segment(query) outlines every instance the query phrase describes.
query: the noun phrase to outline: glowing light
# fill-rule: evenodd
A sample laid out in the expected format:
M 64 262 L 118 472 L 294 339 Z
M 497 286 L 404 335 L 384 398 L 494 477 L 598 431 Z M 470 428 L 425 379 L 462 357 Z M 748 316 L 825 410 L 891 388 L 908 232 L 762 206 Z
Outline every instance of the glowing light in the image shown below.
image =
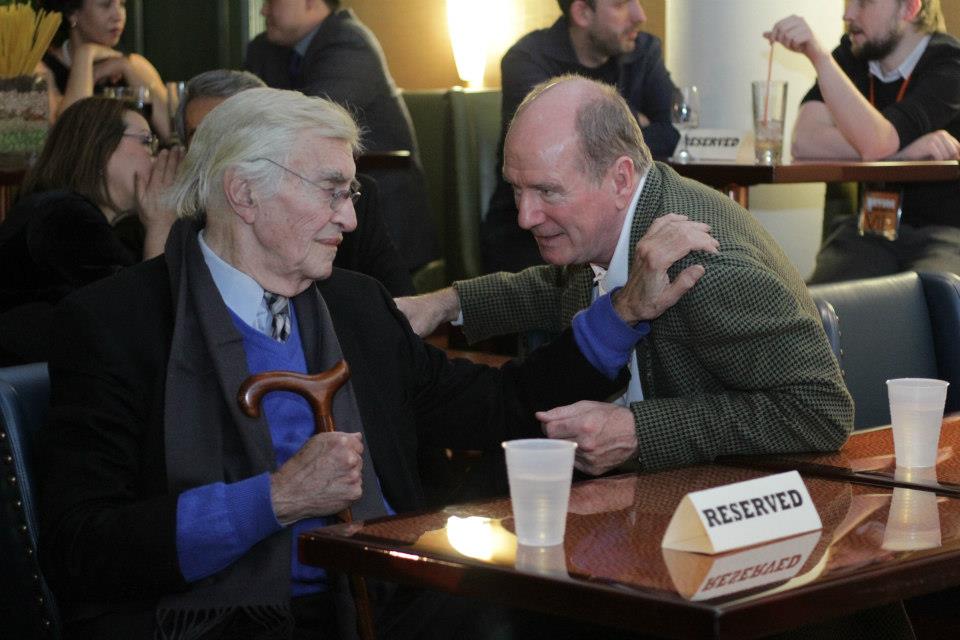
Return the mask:
M 489 53 L 500 45 L 506 32 L 512 33 L 514 19 L 512 3 L 508 0 L 447 0 L 447 11 L 448 27 L 459 77 L 471 87 L 482 86 Z
M 500 556 L 506 555 L 513 556 L 515 552 L 516 544 L 515 536 L 503 528 L 498 520 L 483 517 L 471 516 L 463 518 L 456 516 L 450 516 L 447 521 L 446 530 L 448 540 L 453 549 L 465 556 L 489 562 Z

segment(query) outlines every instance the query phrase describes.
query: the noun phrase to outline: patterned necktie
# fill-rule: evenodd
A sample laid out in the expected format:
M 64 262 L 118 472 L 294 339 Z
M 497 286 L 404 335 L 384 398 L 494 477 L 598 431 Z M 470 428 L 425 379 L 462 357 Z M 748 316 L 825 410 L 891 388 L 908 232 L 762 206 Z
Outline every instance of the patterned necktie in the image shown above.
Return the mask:
M 290 334 L 291 330 L 291 322 L 289 308 L 289 298 L 273 293 L 264 291 L 264 300 L 270 313 L 272 318 L 271 327 L 271 337 L 280 342 L 284 342 Z

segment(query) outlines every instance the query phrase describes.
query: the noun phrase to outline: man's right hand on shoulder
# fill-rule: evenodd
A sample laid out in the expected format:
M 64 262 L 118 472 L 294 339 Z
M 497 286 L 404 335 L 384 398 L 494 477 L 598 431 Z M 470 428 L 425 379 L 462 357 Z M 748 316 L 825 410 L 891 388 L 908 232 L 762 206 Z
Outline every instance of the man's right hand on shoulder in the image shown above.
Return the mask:
M 336 432 L 313 435 L 299 451 L 271 475 L 271 499 L 277 520 L 285 526 L 303 519 L 334 514 L 348 507 L 361 496 L 362 490 L 361 480 L 363 444 L 361 434 Z
M 452 322 L 458 318 L 461 310 L 459 298 L 456 291 L 452 286 L 426 294 L 407 297 L 401 297 L 394 300 L 398 308 L 407 318 L 415 333 L 422 337 L 429 335 L 441 324 L 445 322 Z
M 686 216 L 678 214 L 667 214 L 654 220 L 644 236 L 637 242 L 633 264 L 626 284 L 614 294 L 612 301 L 614 309 L 623 321 L 630 325 L 655 319 L 672 306 L 687 292 L 691 289 L 705 272 L 703 265 L 692 265 L 686 268 L 671 282 L 666 272 L 676 263 L 693 251 L 703 251 L 715 254 L 719 252 L 719 242 L 709 234 L 709 224 L 691 221 Z

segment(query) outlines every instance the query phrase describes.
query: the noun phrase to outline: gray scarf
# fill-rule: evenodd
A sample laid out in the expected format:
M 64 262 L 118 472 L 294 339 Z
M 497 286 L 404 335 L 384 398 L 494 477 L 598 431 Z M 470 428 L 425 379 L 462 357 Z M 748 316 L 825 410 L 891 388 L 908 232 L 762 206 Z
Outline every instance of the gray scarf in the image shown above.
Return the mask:
M 166 379 L 164 420 L 167 484 L 172 493 L 215 482 L 231 482 L 276 469 L 275 456 L 267 420 L 245 417 L 234 400 L 241 383 L 249 374 L 243 341 L 208 271 L 197 241 L 200 223 L 182 220 L 172 227 L 165 251 L 174 301 L 175 319 Z M 184 640 L 199 638 L 239 614 L 245 615 L 257 638 L 288 638 L 294 630 L 290 611 L 290 531 L 285 529 L 256 544 L 249 552 L 219 573 L 194 583 L 188 591 L 162 598 L 157 609 L 157 638 Z M 293 298 L 309 372 L 325 370 L 343 358 L 327 307 L 314 286 Z M 353 507 L 357 519 L 384 515 L 383 502 L 367 446 L 364 451 L 364 497 Z M 352 385 L 348 382 L 334 398 L 334 416 L 339 429 L 346 431 L 363 431 Z M 350 619 L 341 619 L 338 625 L 341 638 L 353 635 L 355 627 Z M 331 576 L 331 582 L 339 588 L 344 581 Z M 350 605 L 337 609 L 352 611 Z

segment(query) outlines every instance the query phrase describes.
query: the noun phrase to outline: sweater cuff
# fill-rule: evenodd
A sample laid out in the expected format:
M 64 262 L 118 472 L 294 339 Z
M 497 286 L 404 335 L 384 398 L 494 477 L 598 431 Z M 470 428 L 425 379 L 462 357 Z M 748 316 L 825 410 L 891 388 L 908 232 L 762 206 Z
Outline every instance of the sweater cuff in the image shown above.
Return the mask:
M 575 340 L 583 355 L 592 365 L 611 379 L 616 378 L 617 374 L 627 363 L 635 345 L 650 332 L 650 323 L 643 321 L 639 322 L 634 326 L 630 326 L 619 317 L 613 307 L 611 295 L 618 289 L 599 297 L 590 307 L 577 313 L 574 317 L 572 323 Z
M 192 582 L 216 573 L 238 559 L 257 543 L 282 529 L 274 514 L 270 496 L 270 477 L 267 472 L 235 483 L 214 483 L 190 489 L 179 495 L 177 506 L 177 552 L 182 574 L 187 581 Z

